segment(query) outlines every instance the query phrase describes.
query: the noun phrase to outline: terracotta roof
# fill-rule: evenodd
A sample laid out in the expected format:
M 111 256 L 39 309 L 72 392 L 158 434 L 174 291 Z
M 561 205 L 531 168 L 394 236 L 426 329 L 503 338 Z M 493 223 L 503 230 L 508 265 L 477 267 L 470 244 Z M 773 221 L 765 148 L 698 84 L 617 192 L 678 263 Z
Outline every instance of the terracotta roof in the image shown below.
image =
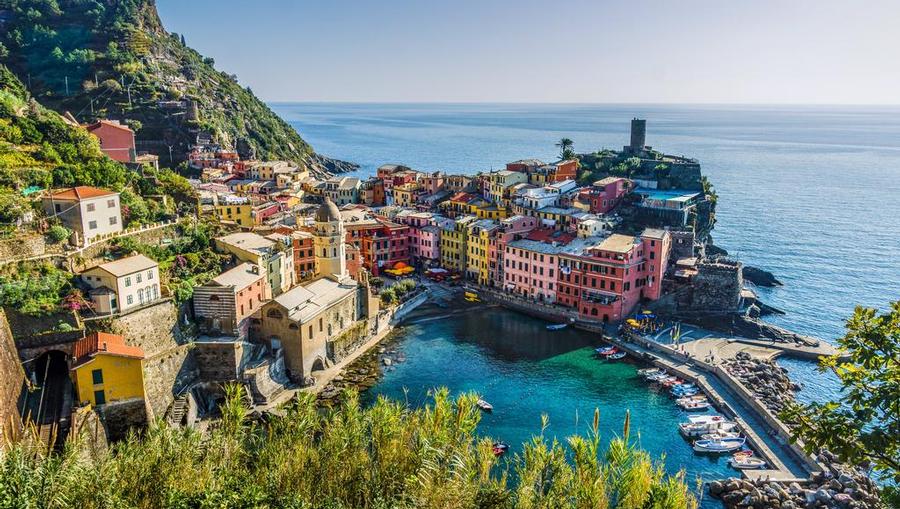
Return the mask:
M 79 200 L 99 197 L 118 194 L 115 192 L 95 187 L 85 186 L 80 186 L 54 192 L 49 195 L 56 199 L 75 200 Z
M 74 344 L 74 359 L 73 370 L 91 361 L 99 353 L 131 358 L 144 359 L 144 351 L 139 347 L 125 344 L 124 336 L 100 332 L 89 335 Z

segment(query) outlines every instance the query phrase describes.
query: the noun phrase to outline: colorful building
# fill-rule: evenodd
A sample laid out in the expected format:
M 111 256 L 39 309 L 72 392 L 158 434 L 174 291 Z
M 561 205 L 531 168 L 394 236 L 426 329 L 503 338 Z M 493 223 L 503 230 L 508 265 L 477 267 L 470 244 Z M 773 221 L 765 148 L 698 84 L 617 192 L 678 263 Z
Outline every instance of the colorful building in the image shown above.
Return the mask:
M 139 347 L 127 345 L 122 336 L 101 332 L 90 335 L 74 343 L 74 356 L 71 375 L 75 385 L 78 402 L 98 406 L 113 402 L 139 398 L 143 399 L 145 394 L 143 372 L 144 351 Z
M 633 188 L 633 184 L 630 180 L 619 177 L 607 177 L 593 183 L 591 187 L 581 190 L 578 196 L 578 200 L 588 204 L 588 209 L 591 213 L 600 214 L 604 214 L 611 211 L 620 204 L 623 199 Z
M 468 228 L 470 224 L 479 220 L 474 216 L 464 216 L 454 220 L 442 221 L 440 224 L 441 231 L 440 245 L 441 265 L 444 269 L 455 271 L 461 274 L 465 272 L 467 265 L 466 261 Z
M 577 309 L 584 318 L 612 322 L 624 320 L 644 299 L 655 300 L 660 297 L 662 279 L 666 269 L 671 248 L 671 236 L 667 231 L 647 229 L 638 237 L 616 234 L 611 235 L 602 242 L 584 252 L 565 255 L 560 257 L 559 304 Z
M 581 249 L 587 241 L 574 238 L 571 234 L 545 229 L 538 229 L 530 232 L 522 239 L 509 242 L 505 247 L 503 265 L 503 288 L 518 295 L 546 303 L 555 303 L 557 299 L 557 282 L 559 266 L 559 257 L 563 253 Z
M 117 121 L 107 120 L 100 120 L 96 122 L 85 126 L 86 130 L 99 139 L 102 152 L 112 159 L 120 162 L 127 163 L 134 162 L 136 157 L 135 142 L 135 138 L 134 131 L 127 126 L 122 124 Z
M 119 193 L 103 189 L 86 186 L 80 186 L 49 193 L 42 197 L 42 205 L 47 217 L 57 217 L 61 222 L 75 233 L 77 244 L 82 245 L 89 245 L 94 238 L 112 235 L 123 230 L 120 206 Z
M 491 257 L 490 247 L 491 240 L 500 227 L 499 223 L 491 219 L 482 219 L 469 224 L 466 236 L 466 277 L 482 285 L 488 285 L 490 281 Z
M 260 308 L 263 303 L 269 299 L 271 294 L 265 274 L 261 272 L 258 265 L 249 262 L 245 262 L 211 279 L 208 283 L 194 288 L 193 295 L 194 314 L 202 333 L 221 334 L 243 338 L 247 337 L 249 326 L 249 317 Z
M 254 208 L 248 197 L 240 196 L 226 195 L 218 199 L 218 204 L 215 205 L 215 213 L 219 221 L 224 221 L 233 222 L 238 225 L 244 227 L 251 227 L 255 225 L 253 212 Z
M 157 301 L 161 297 L 158 264 L 153 260 L 141 254 L 131 256 L 99 265 L 83 271 L 80 278 L 90 289 L 88 293 L 97 314 L 116 314 Z

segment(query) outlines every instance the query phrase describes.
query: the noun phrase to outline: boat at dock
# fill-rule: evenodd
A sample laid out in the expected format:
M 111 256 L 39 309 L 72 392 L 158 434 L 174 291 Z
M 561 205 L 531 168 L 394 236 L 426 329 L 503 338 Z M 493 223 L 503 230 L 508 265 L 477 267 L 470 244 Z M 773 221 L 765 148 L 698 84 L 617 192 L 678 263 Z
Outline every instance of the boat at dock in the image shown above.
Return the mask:
M 676 404 L 680 404 L 689 402 L 694 401 L 706 401 L 707 399 L 706 395 L 694 395 L 692 396 L 686 396 L 680 397 L 676 400 Z
M 726 420 L 724 417 L 716 415 L 698 415 L 688 417 L 689 422 L 679 423 L 679 431 L 686 437 L 700 437 L 705 434 L 721 432 L 730 432 L 737 429 L 737 424 L 731 421 Z
M 560 324 L 551 324 L 546 326 L 546 330 L 553 331 L 565 329 L 568 325 L 567 323 L 564 323 Z
M 476 403 L 476 407 L 477 406 L 483 411 L 489 413 L 493 411 L 493 407 L 490 403 L 483 399 L 478 399 Z
M 677 405 L 681 408 L 686 411 L 704 411 L 709 409 L 711 405 L 708 401 L 704 400 L 698 400 L 684 403 Z
M 646 379 L 649 375 L 650 376 L 658 374 L 662 372 L 662 370 L 654 367 L 655 368 L 648 368 L 640 369 L 638 370 L 638 374 L 645 377 Z
M 746 442 L 746 438 L 722 438 L 724 439 L 705 440 L 703 439 L 695 441 L 692 448 L 697 452 L 710 453 L 725 453 L 734 451 L 742 448 Z
M 619 351 L 609 355 L 607 358 L 610 360 L 619 360 L 625 358 L 627 355 L 627 353 L 623 351 Z
M 714 440 L 728 438 L 739 438 L 741 433 L 733 431 L 728 432 L 717 432 L 705 434 L 701 435 L 700 438 L 706 440 Z M 744 452 L 745 451 L 740 451 L 736 453 L 736 455 Z M 752 454 L 752 451 L 746 451 L 751 454 Z
M 599 347 L 594 350 L 595 354 L 600 355 L 607 355 L 613 353 L 617 351 L 617 348 L 614 346 L 606 346 L 602 347 Z
M 751 455 L 735 455 L 728 461 L 733 468 L 741 470 L 759 469 L 763 469 L 767 467 L 766 461 Z

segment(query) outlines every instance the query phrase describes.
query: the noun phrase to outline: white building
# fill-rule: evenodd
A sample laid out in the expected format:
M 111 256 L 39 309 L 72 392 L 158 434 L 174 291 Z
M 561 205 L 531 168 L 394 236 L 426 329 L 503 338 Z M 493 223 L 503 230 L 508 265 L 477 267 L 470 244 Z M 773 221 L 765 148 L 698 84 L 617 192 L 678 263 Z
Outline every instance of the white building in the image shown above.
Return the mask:
M 89 295 L 95 306 L 95 311 L 99 314 L 113 314 L 118 313 L 159 300 L 161 296 L 160 290 L 158 264 L 153 260 L 143 255 L 138 254 L 133 256 L 102 264 L 86 270 L 81 275 L 82 281 L 91 288 Z
M 58 217 L 64 225 L 75 232 L 77 245 L 89 245 L 93 238 L 122 231 L 119 193 L 103 189 L 86 186 L 80 186 L 51 193 L 42 197 L 42 204 L 47 217 Z

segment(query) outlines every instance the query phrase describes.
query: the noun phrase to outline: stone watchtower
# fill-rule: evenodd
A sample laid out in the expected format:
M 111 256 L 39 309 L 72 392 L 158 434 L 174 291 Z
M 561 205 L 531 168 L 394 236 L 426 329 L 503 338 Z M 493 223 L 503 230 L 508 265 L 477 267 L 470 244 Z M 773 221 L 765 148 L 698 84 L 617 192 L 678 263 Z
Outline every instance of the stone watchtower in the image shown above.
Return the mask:
M 631 131 L 630 146 L 625 147 L 625 151 L 634 154 L 639 154 L 645 150 L 646 138 L 646 120 L 644 119 L 633 118 L 631 122 Z
M 346 252 L 345 243 L 345 231 L 339 208 L 327 197 L 324 202 L 317 210 L 314 217 L 315 225 L 314 247 L 317 264 L 317 276 L 330 276 L 340 281 L 348 276 L 345 257 Z

